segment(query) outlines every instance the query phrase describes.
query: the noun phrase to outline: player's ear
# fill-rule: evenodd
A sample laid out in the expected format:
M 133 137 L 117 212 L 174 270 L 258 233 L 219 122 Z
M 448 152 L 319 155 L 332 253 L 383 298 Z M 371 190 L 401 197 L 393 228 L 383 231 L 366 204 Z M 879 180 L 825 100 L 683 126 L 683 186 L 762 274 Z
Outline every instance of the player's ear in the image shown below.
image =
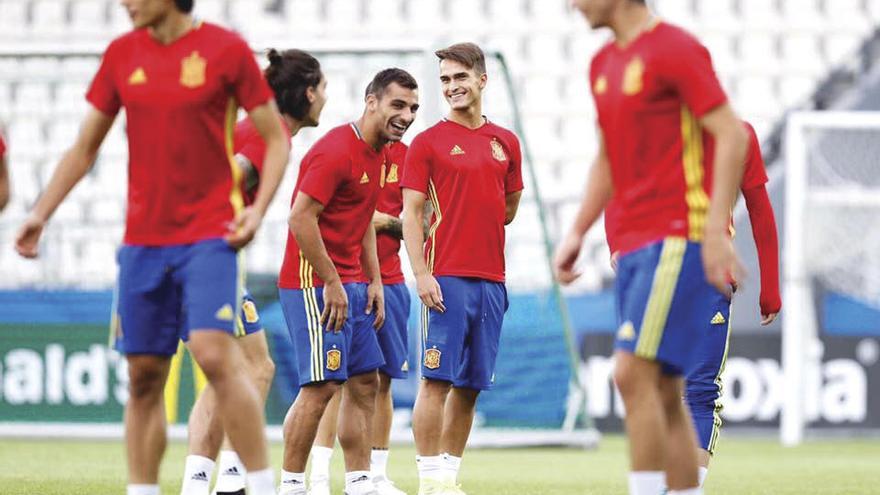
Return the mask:
M 378 98 L 374 93 L 366 94 L 366 100 L 367 108 L 371 111 L 376 111 L 378 107 Z
M 488 77 L 486 73 L 484 73 L 479 76 L 479 88 L 482 90 L 486 88 Z
M 317 97 L 316 94 L 316 89 L 314 86 L 310 86 L 306 88 L 306 97 L 308 101 L 310 104 L 314 103 Z

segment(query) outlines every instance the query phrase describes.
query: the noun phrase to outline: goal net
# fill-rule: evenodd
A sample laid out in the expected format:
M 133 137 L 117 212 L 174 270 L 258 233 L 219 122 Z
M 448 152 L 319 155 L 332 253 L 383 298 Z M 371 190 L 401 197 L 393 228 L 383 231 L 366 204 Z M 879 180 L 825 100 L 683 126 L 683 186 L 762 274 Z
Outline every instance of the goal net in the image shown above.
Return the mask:
M 823 350 L 819 336 L 823 323 L 817 310 L 818 304 L 830 295 L 845 297 L 860 305 L 880 309 L 880 205 L 880 113 L 856 112 L 807 112 L 793 114 L 788 121 L 786 152 L 786 178 L 784 268 L 784 296 L 786 307 L 783 323 L 783 363 L 786 394 L 781 419 L 781 441 L 788 445 L 801 443 L 806 425 L 818 418 L 816 391 L 821 379 L 819 371 Z

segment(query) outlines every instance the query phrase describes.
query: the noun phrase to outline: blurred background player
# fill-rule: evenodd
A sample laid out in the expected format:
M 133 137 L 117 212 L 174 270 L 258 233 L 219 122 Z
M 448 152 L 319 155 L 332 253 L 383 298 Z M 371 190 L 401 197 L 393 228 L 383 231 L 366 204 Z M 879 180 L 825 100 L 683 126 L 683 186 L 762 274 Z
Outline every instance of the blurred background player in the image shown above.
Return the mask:
M 746 132 L 729 105 L 714 72 L 708 51 L 691 35 L 654 17 L 642 0 L 572 0 L 572 5 L 581 12 L 593 28 L 609 27 L 615 36 L 592 58 L 590 78 L 600 129 L 600 154 L 591 168 L 584 197 L 573 226 L 559 247 L 555 263 L 559 280 L 566 285 L 580 276 L 574 269 L 584 236 L 614 194 L 618 198 L 617 241 L 621 254 L 618 264 L 617 295 L 620 326 L 615 345 L 615 379 L 627 411 L 625 422 L 630 445 L 629 492 L 634 495 L 655 495 L 668 486 L 671 494 L 700 494 L 694 427 L 683 400 L 683 376 L 694 367 L 697 356 L 694 338 L 714 317 L 719 296 L 729 300 L 737 263 L 729 233 L 730 212 L 741 177 L 747 144 Z M 714 141 L 714 163 L 710 163 L 703 149 L 704 129 Z M 710 189 L 704 185 L 704 176 L 711 167 L 715 179 Z
M 420 495 L 464 493 L 457 487 L 457 474 L 473 421 L 477 396 L 492 386 L 503 318 L 508 305 L 505 282 L 505 226 L 514 220 L 523 188 L 519 140 L 513 133 L 490 122 L 482 113 L 482 94 L 488 79 L 483 51 L 473 43 L 459 43 L 438 51 L 442 92 L 451 109 L 445 119 L 415 137 L 408 152 L 402 186 L 404 190 L 404 239 L 422 303 L 423 358 L 421 383 L 412 416 L 420 481 Z M 426 245 L 422 223 L 425 201 L 430 200 L 434 214 Z
M 246 361 L 232 336 L 241 300 L 237 251 L 253 238 L 285 170 L 289 148 L 268 88 L 247 44 L 238 36 L 215 25 L 192 19 L 193 0 L 122 0 L 136 29 L 111 42 L 86 97 L 92 107 L 86 116 L 75 144 L 63 157 L 51 179 L 17 236 L 16 249 L 24 257 L 36 257 L 40 234 L 52 213 L 89 169 L 120 108 L 126 109 L 129 150 L 129 194 L 125 240 L 119 254 L 119 322 L 129 370 L 129 395 L 125 415 L 129 476 L 128 495 L 158 495 L 158 468 L 167 443 L 161 392 L 179 339 L 188 333 L 190 350 L 214 387 L 224 428 L 251 473 L 248 480 L 251 495 L 274 494 L 273 473 L 268 464 L 263 415 L 258 391 L 246 374 L 238 373 Z M 267 142 L 263 179 L 252 206 L 244 207 L 239 188 L 240 172 L 227 149 L 239 103 L 248 111 L 252 123 Z
M 279 280 L 280 299 L 294 348 L 301 389 L 284 422 L 285 449 L 280 494 L 306 494 L 304 469 L 321 418 L 328 402 L 339 389 L 343 389 L 339 417 L 339 437 L 345 458 L 346 472 L 345 492 L 349 495 L 376 494 L 370 471 L 370 443 L 378 380 L 376 371 L 385 363 L 375 332 L 384 322 L 384 293 L 376 249 L 376 237 L 371 222 L 381 187 L 385 143 L 400 140 L 414 119 L 418 104 L 417 83 L 410 74 L 400 69 L 385 69 L 375 76 L 360 120 L 332 129 L 312 147 L 303 159 L 293 195 L 288 242 Z
M 218 475 L 214 491 L 217 495 L 244 493 L 245 483 L 245 472 L 243 464 L 224 436 L 222 424 L 216 412 L 216 395 L 209 385 L 197 399 L 189 418 L 189 454 L 186 460 L 181 495 L 207 495 L 209 482 L 214 466 L 214 461 L 220 452 Z M 293 49 L 280 52 L 273 49 L 268 52 L 269 65 L 263 73 L 274 94 L 284 128 L 292 139 L 303 127 L 317 127 L 326 99 L 326 82 L 319 61 L 304 51 Z M 246 291 L 242 304 L 242 310 L 236 335 L 247 361 L 247 373 L 257 386 L 264 402 L 274 375 L 274 364 L 269 354 L 267 342 L 254 301 Z M 266 144 L 250 120 L 245 118 L 235 126 L 235 158 L 242 171 L 242 187 L 246 205 L 253 203 L 265 158 Z M 196 475 L 207 472 L 207 477 Z M 220 451 L 222 441 L 225 450 Z
M 2 128 L 0 128 L 0 211 L 1 213 L 8 203 L 10 195 L 10 189 L 8 169 L 7 161 L 6 157 L 7 147 L 3 137 Z
M 393 141 L 385 146 L 386 159 L 382 174 L 382 189 L 372 221 L 376 234 L 377 250 L 385 297 L 385 323 L 376 335 L 386 363 L 377 371 L 379 380 L 372 434 L 371 473 L 378 495 L 402 495 L 404 492 L 395 487 L 387 473 L 393 412 L 393 400 L 391 390 L 391 379 L 407 379 L 409 369 L 407 323 L 411 304 L 409 292 L 404 281 L 399 254 L 402 237 L 402 223 L 399 217 L 402 210 L 402 193 L 400 187 L 407 147 L 402 141 Z M 340 395 L 338 391 L 329 403 L 321 420 L 315 441 L 311 451 L 310 495 L 330 495 L 329 477 L 330 462 L 336 438 L 336 430 Z M 375 92 L 370 84 L 365 92 L 367 96 Z
M 705 323 L 697 352 L 697 365 L 685 377 L 685 399 L 688 404 L 696 430 L 698 443 L 699 483 L 703 485 L 708 472 L 709 463 L 714 453 L 721 425 L 721 404 L 722 382 L 721 377 L 729 348 L 730 314 L 730 300 L 719 294 L 716 301 L 716 310 L 711 320 Z M 744 121 L 749 137 L 749 146 L 741 188 L 750 220 L 760 266 L 760 305 L 761 323 L 766 326 L 774 321 L 781 308 L 779 281 L 778 239 L 774 214 L 766 186 L 768 179 L 756 133 L 751 125 Z M 619 209 L 613 198 L 605 208 L 605 223 L 606 237 L 615 270 L 619 253 L 616 231 L 619 227 Z M 707 141 L 707 153 L 710 157 L 712 141 Z M 710 184 L 712 174 L 706 173 L 706 185 Z

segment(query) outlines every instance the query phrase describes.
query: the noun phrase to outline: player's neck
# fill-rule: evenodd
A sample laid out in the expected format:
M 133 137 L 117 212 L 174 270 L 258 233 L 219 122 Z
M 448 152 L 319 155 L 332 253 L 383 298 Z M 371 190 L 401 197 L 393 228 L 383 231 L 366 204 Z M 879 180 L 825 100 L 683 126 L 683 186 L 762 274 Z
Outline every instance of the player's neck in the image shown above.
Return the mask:
M 649 9 L 643 5 L 630 2 L 623 2 L 620 7 L 613 16 L 609 26 L 614 33 L 616 44 L 621 47 L 625 47 L 638 38 L 640 34 L 649 29 L 655 24 L 655 18 Z
M 362 139 L 372 148 L 378 152 L 388 142 L 383 139 L 379 128 L 366 122 L 366 120 L 363 116 L 354 123 L 360 133 Z
M 172 11 L 155 24 L 149 28 L 150 35 L 160 44 L 167 45 L 172 43 L 186 34 L 196 25 L 192 15 L 180 12 L 175 9 L 171 9 Z
M 294 137 L 304 126 L 304 122 L 301 120 L 293 118 L 286 114 L 282 114 L 282 117 L 290 133 L 290 137 Z
M 447 119 L 470 129 L 476 129 L 485 124 L 485 119 L 482 113 L 480 102 L 466 109 L 460 110 L 452 109 L 448 115 Z

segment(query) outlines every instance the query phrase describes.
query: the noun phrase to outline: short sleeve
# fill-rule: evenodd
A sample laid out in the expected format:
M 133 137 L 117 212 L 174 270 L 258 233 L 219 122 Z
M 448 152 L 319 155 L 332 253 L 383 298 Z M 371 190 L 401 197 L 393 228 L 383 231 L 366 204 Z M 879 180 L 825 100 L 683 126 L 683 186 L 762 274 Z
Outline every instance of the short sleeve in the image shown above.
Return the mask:
M 406 157 L 401 187 L 418 191 L 427 195 L 431 171 L 430 162 L 430 148 L 426 138 L 421 134 L 414 139 L 411 145 L 406 153 Z
M 667 48 L 674 51 L 662 57 L 663 61 L 661 68 L 662 77 L 675 88 L 679 95 L 695 116 L 699 118 L 727 101 L 727 97 L 723 90 L 714 70 L 709 51 L 694 38 L 686 33 L 672 35 L 678 38 L 676 42 L 667 44 Z
M 231 56 L 235 58 L 233 65 L 238 68 L 234 73 L 232 82 L 235 97 L 241 106 L 247 111 L 266 103 L 273 97 L 272 92 L 257 64 L 251 49 L 243 40 L 239 39 L 235 44 Z
M 244 139 L 237 151 L 236 154 L 243 156 L 251 163 L 256 170 L 258 174 L 262 172 L 265 155 L 266 147 L 265 143 L 260 135 L 256 134 Z
M 505 179 L 505 194 L 510 194 L 518 192 L 524 189 L 522 174 L 522 157 L 520 143 L 516 136 L 511 136 L 509 147 L 510 155 L 508 170 Z
M 325 206 L 327 205 L 340 185 L 350 176 L 351 161 L 348 157 L 339 153 L 332 153 L 320 152 L 304 159 L 302 166 L 307 167 L 297 188 Z
M 86 100 L 103 113 L 109 116 L 115 116 L 121 107 L 121 100 L 114 79 L 114 67 L 116 44 L 111 44 L 105 52 L 98 70 L 86 94 Z
M 744 123 L 749 135 L 749 144 L 743 178 L 741 188 L 743 190 L 747 190 L 762 186 L 768 182 L 768 178 L 759 143 L 755 130 L 749 123 Z

